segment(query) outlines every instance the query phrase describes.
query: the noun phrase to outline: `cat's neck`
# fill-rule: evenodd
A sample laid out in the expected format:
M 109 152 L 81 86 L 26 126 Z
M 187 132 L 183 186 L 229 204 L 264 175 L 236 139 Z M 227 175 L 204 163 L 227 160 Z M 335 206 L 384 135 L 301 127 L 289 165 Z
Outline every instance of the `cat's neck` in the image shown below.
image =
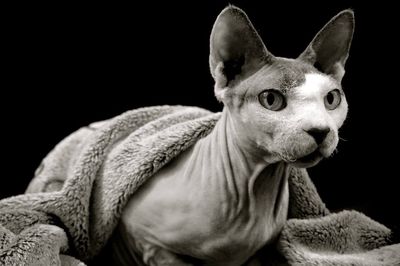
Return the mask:
M 263 155 L 253 143 L 249 140 L 240 135 L 235 126 L 233 118 L 228 110 L 224 109 L 220 119 L 211 133 L 196 144 L 193 151 L 192 164 L 195 160 L 197 165 L 196 173 L 200 173 L 203 183 L 212 182 L 210 187 L 217 188 L 222 201 L 236 203 L 239 208 L 244 207 L 250 211 L 254 211 L 261 204 L 279 204 L 281 192 L 286 185 L 287 179 L 287 170 L 288 166 L 283 162 L 270 164 L 264 160 Z

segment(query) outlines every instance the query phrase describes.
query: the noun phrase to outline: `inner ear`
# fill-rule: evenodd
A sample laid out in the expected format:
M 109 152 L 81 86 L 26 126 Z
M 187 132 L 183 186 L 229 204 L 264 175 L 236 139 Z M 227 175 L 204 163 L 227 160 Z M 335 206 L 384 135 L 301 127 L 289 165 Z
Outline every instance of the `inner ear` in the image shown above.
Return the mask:
M 223 65 L 225 66 L 221 69 L 223 74 L 224 75 L 225 75 L 227 83 L 226 86 L 229 86 L 229 82 L 235 79 L 235 77 L 241 73 L 242 72 L 242 68 L 245 62 L 245 57 L 244 55 L 240 55 L 236 57 L 238 58 L 228 58 L 224 61 Z
M 243 79 L 252 74 L 263 66 L 271 56 L 265 47 L 261 39 L 245 13 L 240 9 L 233 6 L 229 6 L 222 11 L 216 20 L 210 38 L 210 67 L 211 73 L 216 82 L 216 86 L 221 88 L 229 86 L 233 86 L 231 82 L 238 78 Z

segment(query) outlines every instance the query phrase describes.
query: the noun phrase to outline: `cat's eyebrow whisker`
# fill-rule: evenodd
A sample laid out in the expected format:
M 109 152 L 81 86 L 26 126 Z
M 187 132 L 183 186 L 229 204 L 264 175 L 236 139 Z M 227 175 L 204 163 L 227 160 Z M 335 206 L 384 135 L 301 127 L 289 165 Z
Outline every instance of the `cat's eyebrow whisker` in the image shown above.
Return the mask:
M 345 141 L 349 141 L 348 140 L 343 138 L 339 136 L 339 140 Z

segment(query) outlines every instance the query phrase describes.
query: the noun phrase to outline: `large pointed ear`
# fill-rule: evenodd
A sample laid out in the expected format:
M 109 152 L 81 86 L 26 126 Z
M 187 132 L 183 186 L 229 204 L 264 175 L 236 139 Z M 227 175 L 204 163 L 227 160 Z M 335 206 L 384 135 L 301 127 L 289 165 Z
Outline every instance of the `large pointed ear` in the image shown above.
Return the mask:
M 340 82 L 345 72 L 344 67 L 346 60 L 347 60 L 354 30 L 354 13 L 350 10 L 344 10 L 331 19 L 318 33 L 303 53 L 299 57 L 299 59 L 312 64 L 320 71 L 333 77 Z
M 223 10 L 217 18 L 212 30 L 210 41 L 210 69 L 215 81 L 215 93 L 218 99 L 222 100 L 224 92 L 230 87 L 234 87 L 238 80 L 242 80 L 255 72 L 263 66 L 272 56 L 266 49 L 262 41 L 244 11 L 234 6 L 229 6 Z

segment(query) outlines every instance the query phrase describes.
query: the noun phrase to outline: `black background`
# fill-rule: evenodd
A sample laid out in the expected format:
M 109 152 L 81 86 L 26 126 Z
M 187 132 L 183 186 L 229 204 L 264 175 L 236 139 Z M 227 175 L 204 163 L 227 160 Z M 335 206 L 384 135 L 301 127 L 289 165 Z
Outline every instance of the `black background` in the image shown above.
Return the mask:
M 2 37 L 3 73 L 1 115 L 2 151 L 3 155 L 0 188 L 0 198 L 23 192 L 41 160 L 62 138 L 82 126 L 117 115 L 126 110 L 144 106 L 167 104 L 196 105 L 218 112 L 222 107 L 213 97 L 213 82 L 208 69 L 209 35 L 214 21 L 219 12 L 227 5 L 228 1 L 187 1 L 182 4 L 150 1 L 146 4 L 91 4 L 21 5 L 2 10 L 6 16 Z M 316 33 L 331 17 L 344 8 L 353 8 L 356 16 L 356 30 L 343 84 L 350 107 L 348 117 L 341 131 L 342 141 L 335 156 L 309 170 L 322 197 L 329 208 L 335 211 L 343 209 L 356 209 L 392 228 L 400 225 L 399 211 L 400 195 L 398 183 L 397 163 L 399 156 L 397 118 L 399 101 L 395 94 L 398 89 L 398 68 L 392 65 L 399 59 L 395 8 L 380 1 L 379 5 L 353 2 L 261 1 L 229 1 L 245 10 L 272 53 L 279 56 L 295 57 L 301 53 Z

